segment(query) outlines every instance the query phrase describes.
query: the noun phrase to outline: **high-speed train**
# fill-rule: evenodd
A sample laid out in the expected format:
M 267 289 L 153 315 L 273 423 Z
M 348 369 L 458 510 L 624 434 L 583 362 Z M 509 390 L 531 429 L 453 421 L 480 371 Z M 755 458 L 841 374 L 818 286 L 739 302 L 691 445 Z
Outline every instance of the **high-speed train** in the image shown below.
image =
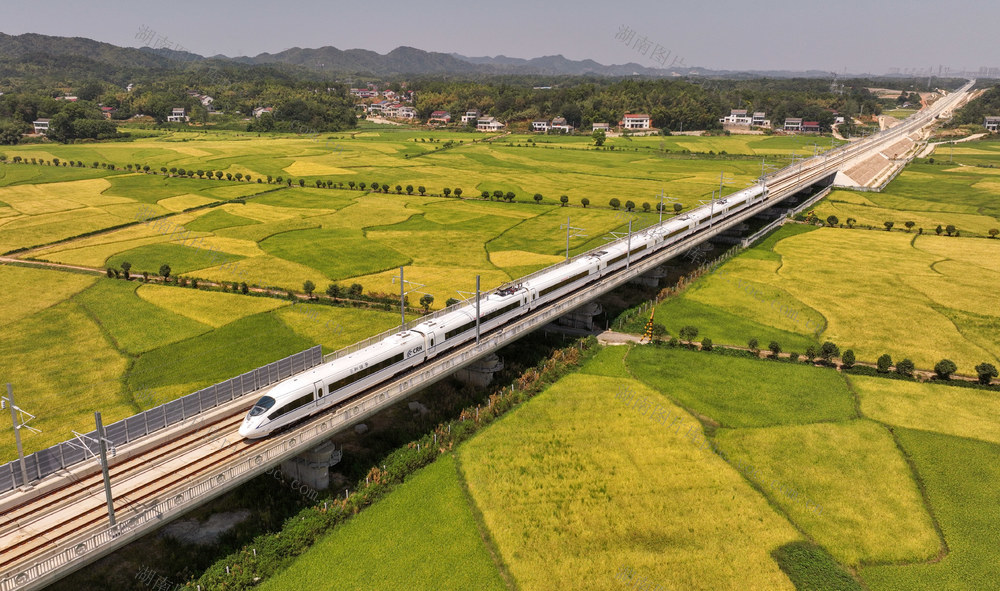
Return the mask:
M 349 354 L 282 381 L 271 388 L 258 400 L 245 418 L 239 430 L 240 436 L 251 439 L 264 437 L 305 417 L 329 408 L 439 354 L 475 338 L 475 301 L 455 305 L 452 310 Z M 761 186 L 755 185 L 652 227 L 530 276 L 520 283 L 494 291 L 480 299 L 480 333 L 485 334 L 513 319 L 613 273 L 700 231 L 713 220 L 726 217 L 761 201 L 767 197 Z

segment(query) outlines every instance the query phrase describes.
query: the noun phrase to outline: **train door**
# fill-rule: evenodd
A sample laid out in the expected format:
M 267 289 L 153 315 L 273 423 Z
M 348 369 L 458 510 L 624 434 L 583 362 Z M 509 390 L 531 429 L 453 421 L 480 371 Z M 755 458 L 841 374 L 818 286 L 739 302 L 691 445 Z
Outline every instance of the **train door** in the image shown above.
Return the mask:
M 433 357 L 436 353 L 436 349 L 439 339 L 437 337 L 436 330 L 432 330 L 425 336 L 426 344 L 426 348 L 427 358 Z
M 314 391 L 315 395 L 314 399 L 318 399 L 324 396 L 325 392 L 325 386 L 323 381 L 318 381 L 314 383 Z

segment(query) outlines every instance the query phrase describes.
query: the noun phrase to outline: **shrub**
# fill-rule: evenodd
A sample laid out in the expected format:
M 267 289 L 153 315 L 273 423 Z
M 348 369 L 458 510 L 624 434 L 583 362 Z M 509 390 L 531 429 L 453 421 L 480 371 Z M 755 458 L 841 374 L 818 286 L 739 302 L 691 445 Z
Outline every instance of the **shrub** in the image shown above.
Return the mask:
M 915 369 L 915 365 L 911 360 L 907 359 L 903 359 L 896 364 L 896 373 L 902 376 L 908 377 L 912 377 Z
M 842 359 L 842 364 L 843 368 L 848 369 L 854 366 L 856 361 L 855 354 L 851 348 L 843 352 Z
M 957 371 L 957 367 L 955 363 L 948 359 L 943 359 L 935 365 L 934 370 L 938 378 L 944 380 L 951 380 L 951 375 Z
M 706 337 L 701 341 L 702 350 L 707 351 L 713 351 L 713 343 L 711 339 Z
M 817 355 L 817 351 L 815 346 L 811 345 L 806 348 L 805 355 L 808 361 L 814 360 Z
M 891 356 L 888 354 L 882 354 L 877 360 L 877 369 L 879 373 L 889 373 L 892 362 Z
M 980 384 L 989 385 L 992 379 L 998 377 L 998 371 L 996 367 L 989 363 L 981 363 L 975 367 L 978 377 L 978 381 Z
M 839 347 L 830 341 L 825 341 L 821 347 L 820 352 L 820 356 L 828 363 L 833 359 L 831 358 L 838 356 L 840 352 Z
M 780 344 L 776 341 L 771 341 L 768 346 L 768 348 L 771 352 L 773 357 L 776 359 L 782 350 Z

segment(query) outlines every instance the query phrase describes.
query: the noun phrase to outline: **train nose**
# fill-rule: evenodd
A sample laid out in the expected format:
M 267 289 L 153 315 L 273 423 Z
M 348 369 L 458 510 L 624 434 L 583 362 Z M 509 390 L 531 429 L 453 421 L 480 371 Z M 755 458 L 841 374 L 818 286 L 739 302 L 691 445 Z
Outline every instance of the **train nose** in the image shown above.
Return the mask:
M 251 438 L 255 427 L 255 422 L 247 418 L 241 425 L 238 432 L 241 437 L 247 438 Z

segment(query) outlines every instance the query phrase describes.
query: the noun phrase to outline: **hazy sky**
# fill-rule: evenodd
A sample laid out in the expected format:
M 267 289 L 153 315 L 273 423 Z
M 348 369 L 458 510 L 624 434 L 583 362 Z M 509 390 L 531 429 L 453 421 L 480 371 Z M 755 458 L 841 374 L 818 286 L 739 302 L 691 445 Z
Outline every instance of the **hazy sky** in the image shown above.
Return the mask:
M 119 45 L 153 45 L 135 37 L 143 25 L 171 43 L 198 54 L 252 55 L 298 47 L 364 48 L 384 53 L 400 45 L 475 56 L 502 54 L 519 58 L 561 54 L 571 59 L 590 58 L 605 64 L 632 61 L 655 68 L 660 64 L 615 37 L 622 26 L 672 52 L 667 64 L 680 57 L 685 65 L 721 69 L 807 69 L 883 73 L 892 68 L 935 68 L 942 65 L 956 69 L 1000 66 L 1000 45 L 997 41 L 996 19 L 1000 6 L 984 0 L 952 0 L 944 3 L 925 0 L 838 0 L 830 2 L 799 0 L 620 1 L 506 0 L 502 2 L 394 0 L 283 0 L 279 2 L 176 0 L 155 3 L 106 0 L 50 0 L 45 3 L 4 1 L 0 31 L 9 34 L 32 32 L 53 35 L 86 37 Z

